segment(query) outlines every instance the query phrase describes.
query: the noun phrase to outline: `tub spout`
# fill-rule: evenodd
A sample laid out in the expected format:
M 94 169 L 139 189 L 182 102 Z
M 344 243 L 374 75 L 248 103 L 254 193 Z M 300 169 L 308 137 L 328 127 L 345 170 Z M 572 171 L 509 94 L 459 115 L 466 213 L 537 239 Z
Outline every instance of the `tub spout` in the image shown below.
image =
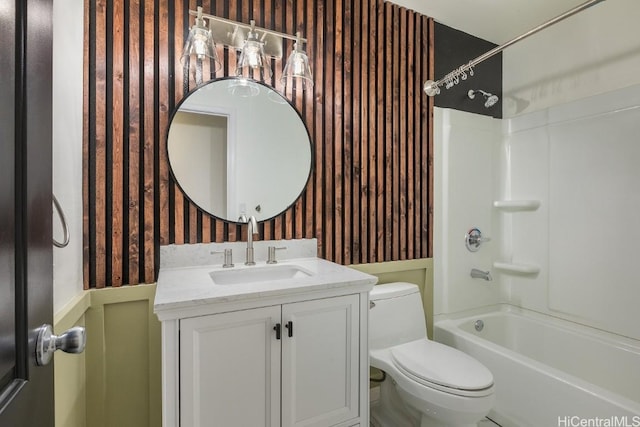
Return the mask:
M 487 281 L 492 281 L 492 277 L 490 273 L 490 271 L 484 271 L 477 269 L 473 268 L 475 269 L 472 269 L 470 274 L 472 278 L 476 278 L 483 279 Z

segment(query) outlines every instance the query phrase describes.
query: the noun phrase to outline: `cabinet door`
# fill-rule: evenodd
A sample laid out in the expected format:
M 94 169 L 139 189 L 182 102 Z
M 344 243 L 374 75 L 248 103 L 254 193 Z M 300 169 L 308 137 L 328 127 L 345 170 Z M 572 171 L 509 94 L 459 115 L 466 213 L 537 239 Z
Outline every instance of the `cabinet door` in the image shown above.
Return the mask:
M 330 426 L 359 416 L 359 295 L 349 295 L 341 297 L 323 299 L 283 305 L 282 312 L 283 326 L 282 351 L 282 426 Z M 290 330 L 286 325 L 292 325 L 292 335 Z
M 262 308 L 180 320 L 180 413 L 181 427 L 241 427 L 280 426 L 280 367 L 281 345 L 275 336 L 274 325 L 280 322 L 281 306 Z

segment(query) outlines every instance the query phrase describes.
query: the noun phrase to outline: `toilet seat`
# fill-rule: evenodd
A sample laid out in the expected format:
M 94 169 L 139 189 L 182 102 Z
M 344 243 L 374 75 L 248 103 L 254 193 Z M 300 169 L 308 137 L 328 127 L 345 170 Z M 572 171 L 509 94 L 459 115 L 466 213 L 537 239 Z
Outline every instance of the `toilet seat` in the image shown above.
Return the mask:
M 425 339 L 421 339 L 396 346 L 390 349 L 392 364 L 404 375 L 421 384 L 448 393 L 468 397 L 480 397 L 489 395 L 493 393 L 493 376 L 485 366 L 461 351 L 445 345 Z

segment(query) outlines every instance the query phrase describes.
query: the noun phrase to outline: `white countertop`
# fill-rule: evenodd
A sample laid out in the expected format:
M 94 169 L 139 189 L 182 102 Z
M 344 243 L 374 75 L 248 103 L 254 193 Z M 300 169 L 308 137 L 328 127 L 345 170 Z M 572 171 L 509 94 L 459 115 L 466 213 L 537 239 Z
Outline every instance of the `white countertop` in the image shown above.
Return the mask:
M 281 259 L 275 266 L 295 265 L 311 273 L 308 277 L 223 285 L 215 284 L 209 273 L 216 271 L 238 271 L 255 268 L 270 268 L 263 259 L 256 259 L 256 266 L 247 266 L 235 259 L 236 266 L 230 269 L 223 269 L 221 264 L 178 266 L 174 263 L 165 263 L 172 267 L 161 267 L 158 278 L 154 306 L 154 311 L 161 320 L 180 317 L 190 311 L 194 315 L 206 314 L 207 310 L 202 306 L 223 305 L 233 305 L 237 308 L 263 305 L 277 304 L 279 299 L 294 296 L 299 299 L 302 294 L 319 295 L 338 291 L 343 294 L 349 293 L 368 292 L 377 281 L 375 277 L 341 265 L 315 257 Z M 172 251 L 177 250 L 173 246 Z

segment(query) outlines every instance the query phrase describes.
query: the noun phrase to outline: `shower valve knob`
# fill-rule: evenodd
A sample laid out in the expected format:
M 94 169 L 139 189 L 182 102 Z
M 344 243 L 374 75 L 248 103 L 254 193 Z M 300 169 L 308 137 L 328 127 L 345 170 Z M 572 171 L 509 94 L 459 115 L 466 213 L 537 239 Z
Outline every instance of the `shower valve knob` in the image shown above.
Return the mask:
M 465 245 L 468 250 L 472 252 L 475 252 L 479 250 L 482 243 L 487 242 L 491 240 L 491 238 L 482 236 L 482 232 L 477 228 L 470 229 L 465 235 Z

